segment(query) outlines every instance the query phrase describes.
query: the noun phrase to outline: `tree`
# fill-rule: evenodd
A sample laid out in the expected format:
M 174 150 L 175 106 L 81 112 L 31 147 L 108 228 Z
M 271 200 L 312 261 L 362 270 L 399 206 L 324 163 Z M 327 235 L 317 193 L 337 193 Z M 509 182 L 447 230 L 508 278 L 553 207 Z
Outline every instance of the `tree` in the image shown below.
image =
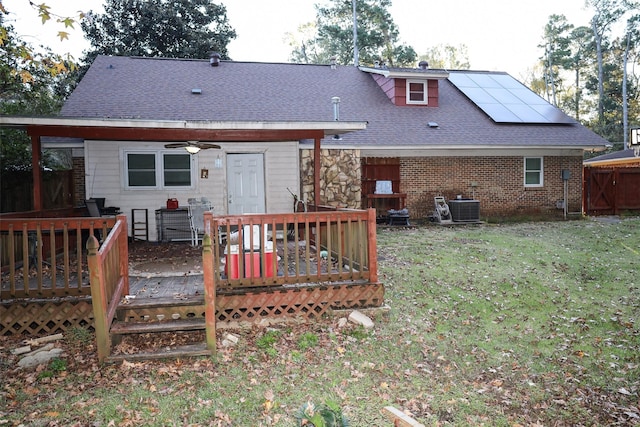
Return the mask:
M 2 10 L 0 14 L 0 31 L 3 37 L 0 46 L 0 114 L 15 115 L 53 115 L 57 114 L 72 85 L 68 80 L 70 75 L 76 68 L 75 64 L 47 50 L 39 51 L 21 40 L 15 33 L 13 26 L 6 24 L 5 16 L 8 12 Z M 22 131 L 2 128 L 0 132 L 0 168 L 2 173 L 31 170 L 30 138 Z M 47 152 L 43 158 L 43 163 L 46 167 L 54 169 L 58 168 L 56 158 Z
M 591 24 L 596 46 L 596 56 L 598 71 L 598 120 L 600 125 L 604 125 L 604 64 L 603 59 L 604 55 L 604 51 L 607 47 L 607 36 L 611 26 L 625 13 L 624 4 L 624 0 L 587 0 L 587 3 L 594 8 L 595 12 L 591 20 Z
M 391 4 L 391 0 L 357 0 L 356 5 L 358 64 L 371 65 L 381 62 L 391 66 L 415 66 L 417 55 L 413 48 L 399 42 L 399 31 L 390 15 L 388 9 Z M 292 60 L 301 62 L 326 63 L 330 57 L 335 57 L 337 62 L 343 64 L 353 63 L 354 55 L 353 30 L 354 26 L 353 5 L 352 0 L 331 0 L 330 4 L 323 6 L 316 5 L 316 34 L 306 33 L 301 42 L 289 42 L 294 49 L 291 55 Z M 313 26 L 308 26 L 303 29 L 310 30 Z
M 318 42 L 317 35 L 317 24 L 314 22 L 309 22 L 298 27 L 297 34 L 287 33 L 288 44 L 291 47 L 290 60 L 296 63 L 325 64 L 330 62 L 332 55 L 328 52 L 324 51 Z
M 452 69 L 461 70 L 470 68 L 470 64 L 468 54 L 468 49 L 466 45 L 462 44 L 457 47 L 450 45 L 445 45 L 441 44 L 429 49 L 424 55 L 420 55 L 419 60 L 426 60 L 431 68 Z
M 583 111 L 582 98 L 583 85 L 581 77 L 587 72 L 592 58 L 591 52 L 595 51 L 593 36 L 589 27 L 583 26 L 579 26 L 572 30 L 570 36 L 570 43 L 569 47 L 571 52 L 570 63 L 566 66 L 574 72 L 574 94 L 570 110 L 574 112 L 574 117 L 579 121 Z
M 223 59 L 228 59 L 227 44 L 236 37 L 235 30 L 229 25 L 226 14 L 226 9 L 222 4 L 218 5 L 208 0 L 106 0 L 104 14 L 89 13 L 81 24 L 87 38 L 93 47 L 86 55 L 86 62 L 90 63 L 98 54 L 111 55 L 144 56 L 178 58 L 208 58 L 210 52 L 214 51 L 219 53 Z
M 640 14 L 631 16 L 627 21 L 626 43 L 624 43 L 623 76 L 622 88 L 623 104 L 623 141 L 626 148 L 629 144 L 628 137 L 629 124 L 628 109 L 629 100 L 628 91 L 628 83 L 629 79 L 628 70 L 629 59 L 633 52 L 632 47 L 638 47 L 640 44 L 640 31 L 638 28 L 640 24 Z M 635 51 L 636 61 L 639 56 L 637 50 Z
M 640 58 L 640 44 L 638 28 L 640 4 L 636 1 L 626 0 L 588 0 L 586 5 L 594 7 L 594 14 L 588 25 L 575 27 L 567 23 L 563 16 L 552 15 L 545 29 L 544 42 L 539 46 L 546 49 L 540 63 L 544 71 L 545 86 L 538 85 L 541 79 L 533 78 L 536 92 L 554 99 L 559 107 L 568 112 L 603 137 L 613 142 L 626 140 L 628 123 L 638 123 L 640 119 L 638 66 Z M 628 22 L 623 35 L 614 36 L 624 18 Z M 572 84 L 564 85 L 572 80 Z
M 543 44 L 539 47 L 543 48 L 545 53 L 544 58 L 540 58 L 545 66 L 545 78 L 548 98 L 550 98 L 553 105 L 558 105 L 557 96 L 557 92 L 562 86 L 562 79 L 560 75 L 560 70 L 568 68 L 570 61 L 570 53 L 569 46 L 570 42 L 569 35 L 574 25 L 569 24 L 565 15 L 553 15 L 549 16 L 549 21 L 545 27 Z

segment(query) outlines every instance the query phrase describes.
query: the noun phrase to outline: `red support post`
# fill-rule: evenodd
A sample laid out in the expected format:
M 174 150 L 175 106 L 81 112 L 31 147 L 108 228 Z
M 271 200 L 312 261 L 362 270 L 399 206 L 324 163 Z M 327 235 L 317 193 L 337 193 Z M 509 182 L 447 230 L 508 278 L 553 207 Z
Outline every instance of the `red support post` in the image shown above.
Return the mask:
M 95 236 L 90 235 L 87 244 L 87 261 L 90 277 L 91 293 L 94 318 L 94 325 L 96 337 L 99 363 L 103 363 L 110 353 L 111 345 L 107 315 L 108 303 L 104 274 L 101 263 L 98 257 L 99 243 Z
M 369 273 L 369 283 L 378 283 L 377 260 L 377 254 L 376 215 L 376 211 L 373 207 L 367 210 L 368 212 L 367 229 L 368 251 Z
M 32 165 L 33 187 L 33 210 L 38 212 L 43 209 L 42 188 L 43 183 L 41 161 L 41 144 L 40 135 L 31 135 L 32 144 Z
M 120 214 L 116 217 L 118 222 L 121 222 L 122 226 L 118 238 L 119 266 L 120 278 L 121 276 L 124 283 L 122 289 L 123 295 L 129 295 L 129 280 L 128 267 L 129 269 L 128 260 L 129 262 L 128 253 L 128 229 L 126 215 L 124 214 Z
M 320 176 L 321 162 L 320 143 L 321 139 L 317 136 L 314 141 L 314 200 L 315 210 L 317 210 L 317 207 L 320 206 Z
M 206 212 L 204 216 L 205 232 L 202 242 L 203 246 L 203 274 L 204 288 L 205 310 L 205 323 L 207 348 L 211 351 L 212 355 L 216 353 L 216 283 L 214 273 L 214 260 L 212 236 L 211 230 L 212 216 L 212 212 Z

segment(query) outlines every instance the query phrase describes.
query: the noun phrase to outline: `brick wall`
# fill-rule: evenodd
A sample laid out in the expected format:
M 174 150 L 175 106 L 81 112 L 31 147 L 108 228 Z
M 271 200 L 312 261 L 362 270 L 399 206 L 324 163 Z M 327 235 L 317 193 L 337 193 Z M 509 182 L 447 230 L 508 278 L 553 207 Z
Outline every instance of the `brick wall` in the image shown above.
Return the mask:
M 84 158 L 80 157 L 73 157 L 73 180 L 74 190 L 73 192 L 74 198 L 73 202 L 75 206 L 80 206 L 84 205 L 86 197 L 85 180 L 85 173 Z
M 524 188 L 524 158 L 519 156 L 513 157 L 503 157 L 439 157 L 401 158 L 400 172 L 401 176 L 400 191 L 407 194 L 407 204 L 412 218 L 424 218 L 432 214 L 434 207 L 434 196 L 443 196 L 448 199 L 452 199 L 459 195 L 465 198 L 474 198 L 480 201 L 481 217 L 496 216 L 539 214 L 558 215 L 564 211 L 556 205 L 564 198 L 564 186 L 560 171 L 566 169 L 570 170 L 571 176 L 568 182 L 568 212 L 581 212 L 582 200 L 582 158 L 574 156 L 544 156 L 544 186 L 540 188 Z

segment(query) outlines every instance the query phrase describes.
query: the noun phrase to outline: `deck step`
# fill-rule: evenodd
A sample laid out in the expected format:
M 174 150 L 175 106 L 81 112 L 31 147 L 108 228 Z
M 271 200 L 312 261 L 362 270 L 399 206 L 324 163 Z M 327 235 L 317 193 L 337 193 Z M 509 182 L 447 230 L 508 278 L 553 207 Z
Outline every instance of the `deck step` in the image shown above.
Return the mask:
M 176 307 L 204 305 L 204 295 L 190 295 L 186 296 L 181 296 L 180 298 L 170 297 L 148 298 L 134 298 L 130 299 L 125 302 L 118 305 L 118 310 L 144 309 L 164 307 L 172 306 Z
M 148 322 L 121 322 L 117 321 L 111 326 L 110 333 L 113 334 L 120 335 L 144 333 L 171 332 L 201 330 L 205 329 L 205 318 L 191 318 L 189 319 L 184 319 L 164 321 Z
M 137 361 L 152 360 L 190 357 L 209 356 L 212 354 L 211 350 L 207 349 L 206 343 L 197 343 L 199 344 L 194 344 L 177 347 L 170 349 L 162 349 L 155 351 L 143 352 L 131 354 L 121 354 L 108 356 L 106 359 L 106 363 L 115 363 L 125 361 Z

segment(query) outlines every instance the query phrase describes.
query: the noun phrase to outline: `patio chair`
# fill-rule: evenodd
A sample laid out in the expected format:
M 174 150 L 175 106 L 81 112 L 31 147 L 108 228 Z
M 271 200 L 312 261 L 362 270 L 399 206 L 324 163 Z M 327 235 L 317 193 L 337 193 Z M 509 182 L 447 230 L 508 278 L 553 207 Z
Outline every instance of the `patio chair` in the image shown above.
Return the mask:
M 193 202 L 188 204 L 188 213 L 191 232 L 191 242 L 192 246 L 197 246 L 202 239 L 204 232 L 204 213 L 213 209 L 211 203 Z

